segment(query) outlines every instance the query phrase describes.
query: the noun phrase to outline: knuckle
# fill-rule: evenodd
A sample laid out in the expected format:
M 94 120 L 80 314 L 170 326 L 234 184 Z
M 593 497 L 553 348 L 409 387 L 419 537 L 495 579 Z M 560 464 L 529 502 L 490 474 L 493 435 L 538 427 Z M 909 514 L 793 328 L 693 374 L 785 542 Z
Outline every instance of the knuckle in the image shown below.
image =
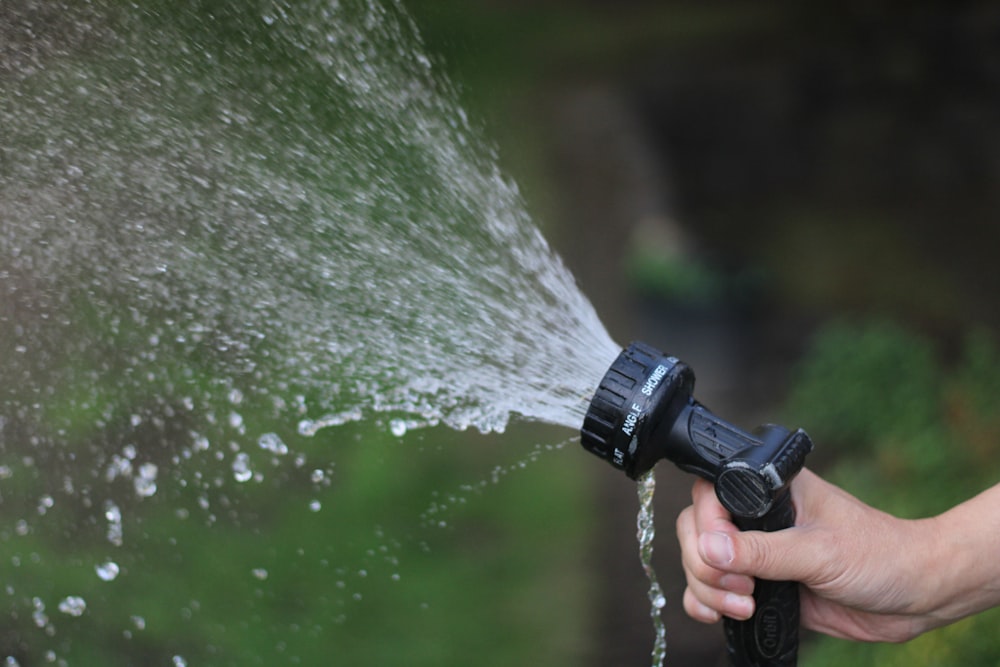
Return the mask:
M 725 574 L 705 562 L 697 552 L 687 552 L 682 555 L 682 564 L 687 582 L 689 586 L 699 587 L 703 586 L 716 588 L 720 587 L 720 580 Z
M 719 615 L 717 611 L 708 606 L 701 600 L 700 600 L 690 586 L 685 591 L 683 598 L 683 607 L 688 616 L 697 621 L 704 623 L 714 623 L 719 619 Z
M 678 516 L 675 522 L 675 526 L 677 537 L 682 540 L 692 533 L 694 524 L 693 517 L 693 506 L 688 506 L 678 514 Z
M 753 563 L 769 571 L 775 563 L 776 558 L 772 550 L 768 549 L 762 540 L 756 539 L 752 539 L 747 542 L 749 547 L 748 551 Z
M 736 552 L 736 557 L 734 562 L 743 573 L 756 574 L 760 572 L 771 572 L 778 563 L 778 558 L 772 549 L 768 548 L 761 535 L 750 533 L 740 535 Z

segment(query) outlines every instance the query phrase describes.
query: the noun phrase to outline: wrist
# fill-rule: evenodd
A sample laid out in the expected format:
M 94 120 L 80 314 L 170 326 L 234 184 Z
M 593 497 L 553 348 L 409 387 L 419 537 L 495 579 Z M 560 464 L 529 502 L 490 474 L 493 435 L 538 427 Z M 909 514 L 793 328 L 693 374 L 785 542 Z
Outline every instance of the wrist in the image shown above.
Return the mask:
M 915 522 L 922 547 L 917 547 L 924 553 L 919 574 L 920 585 L 916 588 L 924 597 L 920 604 L 928 623 L 927 630 L 945 625 L 1000 604 L 1000 519 L 995 518 L 995 501 L 1000 497 L 995 488 L 938 516 Z
M 907 547 L 913 555 L 907 575 L 912 587 L 911 608 L 907 611 L 919 620 L 919 634 L 950 623 L 960 618 L 954 608 L 956 593 L 959 583 L 956 576 L 958 568 L 954 565 L 954 528 L 942 515 L 929 518 L 907 521 L 913 537 Z

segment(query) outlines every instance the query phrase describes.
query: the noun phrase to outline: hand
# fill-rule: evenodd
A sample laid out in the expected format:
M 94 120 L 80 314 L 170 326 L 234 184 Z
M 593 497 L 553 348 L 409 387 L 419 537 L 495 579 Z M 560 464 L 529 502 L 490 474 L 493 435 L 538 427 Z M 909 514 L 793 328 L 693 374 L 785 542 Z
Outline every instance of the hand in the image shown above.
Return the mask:
M 904 641 L 952 620 L 945 611 L 962 613 L 947 606 L 948 599 L 935 594 L 934 558 L 940 553 L 935 547 L 940 522 L 933 520 L 908 521 L 896 518 L 868 506 L 805 469 L 792 483 L 791 494 L 797 513 L 796 527 L 772 533 L 738 531 L 717 499 L 712 485 L 702 479 L 695 482 L 692 493 L 694 504 L 683 511 L 676 524 L 688 586 L 684 596 L 684 609 L 694 620 L 716 622 L 722 614 L 742 621 L 753 614 L 753 577 L 801 582 L 801 617 L 803 626 L 837 637 L 867 641 Z

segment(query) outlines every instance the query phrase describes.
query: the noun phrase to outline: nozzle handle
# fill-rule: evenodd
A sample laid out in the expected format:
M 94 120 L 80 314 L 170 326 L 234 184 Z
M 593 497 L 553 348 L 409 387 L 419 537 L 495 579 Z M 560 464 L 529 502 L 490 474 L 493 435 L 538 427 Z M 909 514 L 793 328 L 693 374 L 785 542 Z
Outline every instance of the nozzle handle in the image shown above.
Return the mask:
M 757 579 L 754 587 L 755 613 L 750 619 L 743 621 L 725 618 L 724 625 L 731 664 L 735 667 L 760 667 L 764 666 L 793 667 L 797 662 L 798 632 L 800 619 L 799 588 L 796 582 Z M 795 521 L 795 512 L 788 489 L 780 491 L 770 510 L 763 516 L 758 518 L 732 517 L 739 530 L 760 530 L 770 532 L 792 527 Z

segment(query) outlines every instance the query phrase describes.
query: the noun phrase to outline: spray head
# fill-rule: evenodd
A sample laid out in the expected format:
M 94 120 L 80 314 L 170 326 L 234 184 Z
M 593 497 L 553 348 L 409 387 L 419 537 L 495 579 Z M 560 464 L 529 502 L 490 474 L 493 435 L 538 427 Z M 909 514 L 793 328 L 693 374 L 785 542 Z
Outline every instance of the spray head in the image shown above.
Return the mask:
M 679 360 L 641 342 L 632 342 L 614 361 L 601 381 L 590 403 L 581 431 L 581 442 L 584 448 L 636 479 L 651 468 L 659 459 L 669 459 L 682 469 L 713 481 L 720 502 L 736 517 L 755 519 L 765 516 L 803 465 L 805 457 L 812 449 L 812 441 L 802 429 L 792 432 L 782 426 L 766 425 L 747 433 L 717 417 L 693 398 L 695 377 L 691 368 Z

